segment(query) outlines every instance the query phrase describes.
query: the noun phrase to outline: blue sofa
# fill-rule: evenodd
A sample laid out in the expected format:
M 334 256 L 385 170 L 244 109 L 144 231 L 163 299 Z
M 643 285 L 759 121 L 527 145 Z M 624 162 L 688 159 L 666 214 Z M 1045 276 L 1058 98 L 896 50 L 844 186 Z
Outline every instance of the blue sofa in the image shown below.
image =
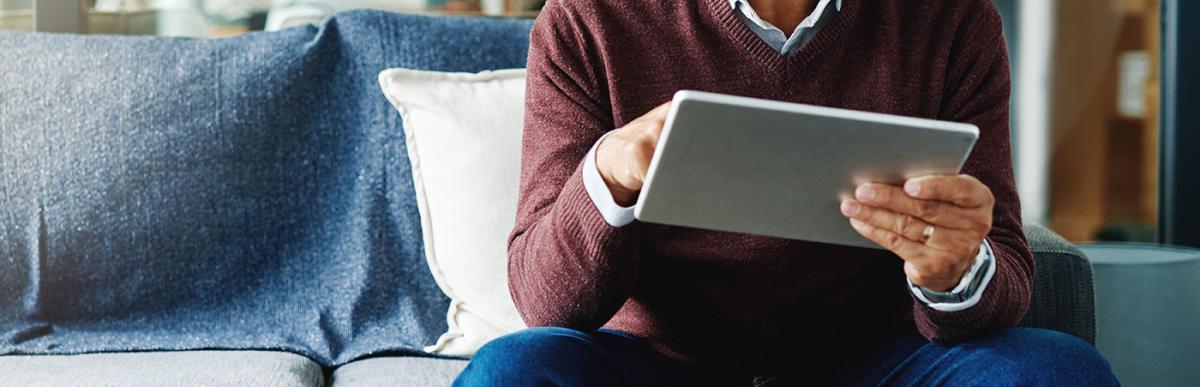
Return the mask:
M 447 298 L 437 289 L 423 258 L 420 227 L 400 120 L 377 87 L 377 73 L 391 67 L 470 72 L 524 66 L 530 21 L 405 15 L 363 10 L 340 13 L 320 25 L 216 40 L 39 34 L 0 32 L 0 273 L 0 385 L 45 386 L 91 385 L 363 386 L 448 384 L 466 361 L 432 357 L 420 351 L 446 329 Z M 1094 331 L 1091 266 L 1079 251 L 1045 228 L 1027 228 L 1039 264 L 1034 303 L 1023 324 L 1059 330 L 1093 341 Z

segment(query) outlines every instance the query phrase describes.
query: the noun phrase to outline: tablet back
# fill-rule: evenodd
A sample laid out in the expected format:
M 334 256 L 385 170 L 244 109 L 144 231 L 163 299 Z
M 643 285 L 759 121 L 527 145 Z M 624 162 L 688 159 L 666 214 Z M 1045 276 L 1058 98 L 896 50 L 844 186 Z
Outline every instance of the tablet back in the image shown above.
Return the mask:
M 839 210 L 841 199 L 852 197 L 855 186 L 869 181 L 901 185 L 906 179 L 922 175 L 957 174 L 978 137 L 978 129 L 973 125 L 779 102 L 692 91 L 677 92 L 635 211 L 636 219 L 646 222 L 871 248 L 880 247 L 857 234 Z

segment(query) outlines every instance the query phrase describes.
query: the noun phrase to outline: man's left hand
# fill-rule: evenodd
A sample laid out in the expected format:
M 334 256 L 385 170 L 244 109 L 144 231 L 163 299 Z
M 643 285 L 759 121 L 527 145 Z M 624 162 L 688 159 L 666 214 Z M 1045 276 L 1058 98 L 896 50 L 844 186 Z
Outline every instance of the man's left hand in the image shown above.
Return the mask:
M 970 268 L 992 226 L 992 213 L 995 199 L 990 189 L 976 178 L 966 175 L 951 176 L 933 176 L 910 179 L 901 187 L 882 184 L 869 183 L 858 186 L 852 199 L 846 199 L 841 204 L 841 212 L 849 218 L 853 228 L 862 235 L 896 254 L 905 261 L 904 270 L 910 281 L 915 285 L 935 291 L 947 291 L 955 287 Z

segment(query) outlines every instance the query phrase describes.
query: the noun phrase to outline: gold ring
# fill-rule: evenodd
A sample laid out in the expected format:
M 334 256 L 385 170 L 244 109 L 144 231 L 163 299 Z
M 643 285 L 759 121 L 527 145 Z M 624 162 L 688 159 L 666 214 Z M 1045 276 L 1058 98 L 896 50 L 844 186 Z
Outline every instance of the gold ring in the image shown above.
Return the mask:
M 930 225 L 927 225 L 924 229 L 922 233 L 922 242 L 928 242 L 931 238 L 932 237 L 935 230 L 934 226 Z

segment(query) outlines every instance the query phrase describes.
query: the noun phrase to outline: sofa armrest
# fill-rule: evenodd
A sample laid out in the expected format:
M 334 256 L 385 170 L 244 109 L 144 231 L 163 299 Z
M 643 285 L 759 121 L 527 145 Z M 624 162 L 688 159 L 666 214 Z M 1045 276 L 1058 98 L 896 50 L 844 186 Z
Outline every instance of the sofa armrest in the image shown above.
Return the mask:
M 1095 306 L 1092 267 L 1090 261 L 1080 250 L 1057 234 L 1043 227 L 1034 225 L 1026 225 L 1025 232 L 1036 262 L 1036 272 L 1030 308 L 1019 325 L 1025 327 L 1050 329 L 1070 334 L 1094 344 L 1095 338 Z

